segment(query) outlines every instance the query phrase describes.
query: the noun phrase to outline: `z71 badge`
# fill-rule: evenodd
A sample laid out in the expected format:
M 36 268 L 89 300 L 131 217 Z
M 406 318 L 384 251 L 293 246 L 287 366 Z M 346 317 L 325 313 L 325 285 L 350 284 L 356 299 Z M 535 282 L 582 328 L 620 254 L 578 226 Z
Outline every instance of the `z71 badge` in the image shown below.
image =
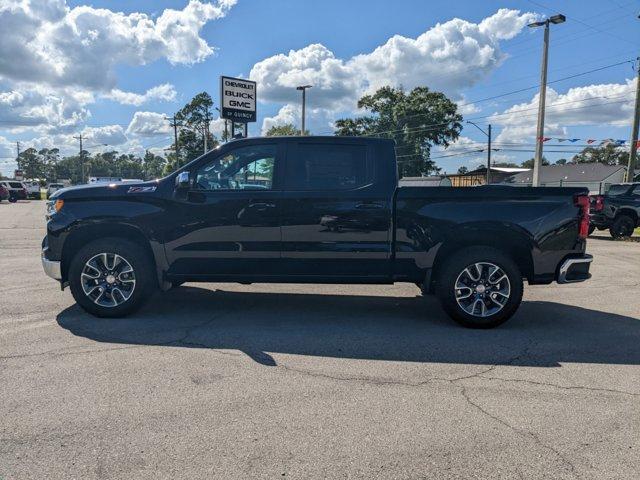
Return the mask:
M 155 191 L 157 187 L 155 186 L 133 186 L 128 189 L 127 193 L 150 193 Z

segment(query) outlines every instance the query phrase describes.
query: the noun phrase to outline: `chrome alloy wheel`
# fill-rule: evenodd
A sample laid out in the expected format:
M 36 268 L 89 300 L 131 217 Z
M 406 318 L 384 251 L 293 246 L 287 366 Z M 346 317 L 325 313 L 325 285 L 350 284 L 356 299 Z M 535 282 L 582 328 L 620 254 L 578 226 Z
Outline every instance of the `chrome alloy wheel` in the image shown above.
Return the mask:
M 130 263 L 120 255 L 112 253 L 100 253 L 90 258 L 84 265 L 81 275 L 81 284 L 85 295 L 97 305 L 104 307 L 115 307 L 124 303 L 130 298 L 134 291 L 136 282 L 135 273 Z
M 455 283 L 455 297 L 458 304 L 467 314 L 477 317 L 486 317 L 494 315 L 504 308 L 510 297 L 511 287 L 507 274 L 499 267 L 489 262 L 479 262 L 467 266 L 458 276 Z

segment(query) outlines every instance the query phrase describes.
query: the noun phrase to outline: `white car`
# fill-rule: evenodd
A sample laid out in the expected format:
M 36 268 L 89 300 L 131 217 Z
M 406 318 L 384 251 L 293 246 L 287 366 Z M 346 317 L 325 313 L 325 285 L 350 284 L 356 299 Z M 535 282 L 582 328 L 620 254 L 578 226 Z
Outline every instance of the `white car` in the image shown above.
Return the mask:
M 47 199 L 54 193 L 58 190 L 65 188 L 65 185 L 61 183 L 52 183 L 47 186 Z
M 31 181 L 23 181 L 22 183 L 26 190 L 28 198 L 39 199 L 41 194 L 40 189 L 40 182 L 33 180 Z

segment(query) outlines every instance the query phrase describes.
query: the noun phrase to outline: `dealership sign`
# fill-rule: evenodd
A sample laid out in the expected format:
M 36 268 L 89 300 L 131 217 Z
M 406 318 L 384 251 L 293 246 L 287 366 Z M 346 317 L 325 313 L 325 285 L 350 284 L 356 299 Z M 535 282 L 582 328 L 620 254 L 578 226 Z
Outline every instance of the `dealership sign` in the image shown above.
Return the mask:
M 256 122 L 256 82 L 248 80 L 236 78 L 221 76 L 220 82 L 221 90 L 221 96 L 220 94 L 222 109 L 221 114 L 222 118 L 241 123 Z

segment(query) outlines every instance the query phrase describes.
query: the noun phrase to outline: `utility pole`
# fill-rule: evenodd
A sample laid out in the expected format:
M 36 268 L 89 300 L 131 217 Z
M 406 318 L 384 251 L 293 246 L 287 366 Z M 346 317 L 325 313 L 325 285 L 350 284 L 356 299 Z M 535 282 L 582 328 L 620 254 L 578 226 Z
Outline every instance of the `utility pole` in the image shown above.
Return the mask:
M 486 132 L 475 123 L 467 120 L 466 123 L 472 124 L 480 131 L 487 136 L 488 141 L 487 150 L 487 163 L 486 180 L 486 184 L 489 185 L 491 180 L 490 167 L 491 169 L 491 154 L 492 144 L 491 146 L 492 138 L 492 128 L 491 124 L 488 124 L 488 130 Z
M 85 173 L 85 167 L 83 155 L 83 138 L 81 132 L 78 137 L 74 136 L 73 138 L 79 140 L 79 154 L 81 166 L 81 182 L 84 183 Z
M 638 144 L 638 139 L 640 120 L 640 58 L 638 56 L 636 66 L 637 73 L 636 88 L 636 92 L 634 116 L 631 139 L 631 143 L 628 164 L 626 182 L 632 182 L 634 178 L 635 169 Z
M 204 119 L 204 124 L 202 127 L 203 131 L 203 135 L 204 153 L 206 154 L 208 151 L 208 138 L 209 130 L 210 116 L 209 109 L 207 108 Z
M 301 122 L 302 126 L 301 130 L 301 134 L 303 137 L 306 133 L 305 127 L 306 105 L 306 89 L 311 88 L 312 88 L 312 85 L 304 85 L 296 87 L 297 90 L 302 91 L 302 113 Z
M 172 118 L 172 123 L 170 123 L 174 130 L 174 145 L 175 147 L 176 161 L 179 157 L 178 133 L 177 128 L 178 126 L 177 121 L 175 113 Z
M 492 125 L 488 123 L 488 136 L 487 134 L 488 140 L 487 161 L 486 184 L 489 185 L 491 181 L 491 155 L 492 129 Z
M 545 112 L 547 73 L 548 61 L 549 29 L 550 23 L 557 24 L 565 22 L 566 18 L 564 15 L 558 14 L 543 21 L 535 22 L 528 25 L 530 27 L 535 27 L 544 26 L 544 36 L 542 58 L 541 76 L 537 125 L 536 143 L 532 181 L 532 186 L 535 187 L 539 186 L 540 172 L 542 162 Z
M 21 152 L 20 151 L 20 142 L 18 141 L 16 141 L 17 153 L 17 158 L 19 158 Z

